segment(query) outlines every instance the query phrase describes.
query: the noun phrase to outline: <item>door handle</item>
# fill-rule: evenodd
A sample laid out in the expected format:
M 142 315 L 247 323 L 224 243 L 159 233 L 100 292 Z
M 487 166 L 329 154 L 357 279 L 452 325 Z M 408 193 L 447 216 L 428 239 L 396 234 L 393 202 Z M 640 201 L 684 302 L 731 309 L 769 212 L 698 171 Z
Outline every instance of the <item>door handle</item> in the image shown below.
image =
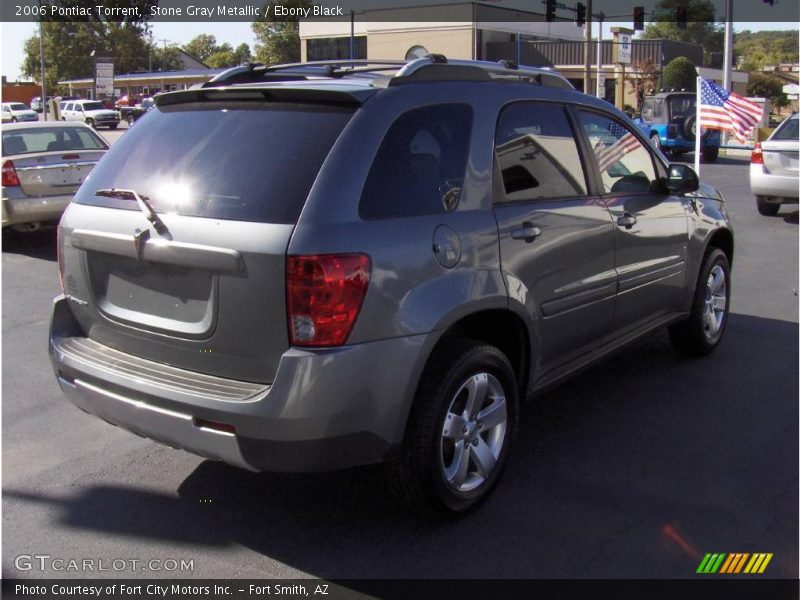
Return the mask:
M 627 229 L 631 229 L 637 222 L 636 217 L 626 212 L 621 216 L 617 219 L 617 223 L 619 226 L 623 226 Z
M 528 243 L 532 242 L 537 237 L 542 233 L 540 228 L 529 222 L 524 222 L 520 228 L 512 230 L 511 235 L 512 239 L 517 240 L 523 240 Z

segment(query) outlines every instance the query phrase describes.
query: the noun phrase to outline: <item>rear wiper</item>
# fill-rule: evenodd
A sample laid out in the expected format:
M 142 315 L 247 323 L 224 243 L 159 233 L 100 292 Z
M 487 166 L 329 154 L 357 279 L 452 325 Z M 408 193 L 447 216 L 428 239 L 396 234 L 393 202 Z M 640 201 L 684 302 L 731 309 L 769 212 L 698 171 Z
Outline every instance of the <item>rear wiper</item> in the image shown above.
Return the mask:
M 166 226 L 150 205 L 148 197 L 142 196 L 133 190 L 112 188 L 110 189 L 101 189 L 96 191 L 95 195 L 99 196 L 129 200 L 135 200 L 147 220 L 160 235 L 168 234 L 169 232 Z

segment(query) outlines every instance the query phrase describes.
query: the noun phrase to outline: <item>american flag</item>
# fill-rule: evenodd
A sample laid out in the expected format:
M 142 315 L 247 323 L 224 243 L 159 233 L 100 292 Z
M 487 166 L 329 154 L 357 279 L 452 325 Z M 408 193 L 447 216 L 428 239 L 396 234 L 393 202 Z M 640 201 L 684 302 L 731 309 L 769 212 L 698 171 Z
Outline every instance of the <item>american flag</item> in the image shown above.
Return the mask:
M 608 130 L 610 134 L 617 138 L 615 142 L 611 145 L 600 148 L 596 150 L 596 156 L 598 163 L 598 167 L 601 172 L 605 171 L 619 161 L 627 154 L 642 146 L 638 140 L 632 133 L 622 126 L 611 120 Z
M 719 129 L 732 131 L 739 141 L 745 141 L 749 132 L 761 121 L 762 113 L 762 107 L 748 100 L 737 94 L 719 87 L 711 81 L 701 77 L 701 103 L 699 109 L 699 126 L 708 129 Z

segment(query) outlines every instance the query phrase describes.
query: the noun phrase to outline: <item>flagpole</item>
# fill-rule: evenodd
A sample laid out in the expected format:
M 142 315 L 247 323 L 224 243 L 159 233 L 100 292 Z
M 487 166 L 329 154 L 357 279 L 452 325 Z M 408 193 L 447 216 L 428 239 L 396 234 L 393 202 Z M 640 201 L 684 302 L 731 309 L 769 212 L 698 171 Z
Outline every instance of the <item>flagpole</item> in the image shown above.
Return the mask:
M 699 178 L 700 173 L 701 133 L 700 119 L 701 99 L 702 79 L 699 75 L 696 80 L 696 103 L 695 140 L 694 163 L 694 169 Z

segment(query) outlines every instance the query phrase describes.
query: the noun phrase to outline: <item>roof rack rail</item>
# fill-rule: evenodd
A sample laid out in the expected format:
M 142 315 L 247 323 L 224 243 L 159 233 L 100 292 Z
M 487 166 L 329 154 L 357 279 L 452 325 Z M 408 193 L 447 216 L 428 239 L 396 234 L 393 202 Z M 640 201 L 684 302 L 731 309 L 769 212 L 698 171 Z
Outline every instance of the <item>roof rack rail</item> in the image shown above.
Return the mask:
M 219 74 L 201 87 L 214 87 L 233 84 L 301 80 L 311 78 L 340 78 L 350 75 L 397 71 L 393 76 L 384 77 L 381 85 L 392 86 L 427 81 L 478 81 L 505 80 L 533 82 L 544 86 L 574 89 L 567 79 L 558 73 L 543 67 L 522 66 L 508 60 L 495 62 L 458 59 L 450 60 L 442 54 L 429 54 L 424 57 L 410 61 L 363 59 L 343 59 L 267 65 L 252 63 L 231 68 Z
M 528 80 L 546 86 L 574 89 L 567 79 L 558 73 L 546 68 L 518 65 L 512 61 L 502 60 L 497 62 L 457 59 L 449 60 L 440 55 L 429 55 L 409 62 L 395 75 L 389 85 L 397 85 L 408 82 L 433 79 L 429 74 L 422 75 L 425 71 L 436 70 L 441 79 L 454 79 L 444 70 L 448 67 L 460 67 L 457 78 L 467 78 L 475 80 L 483 80 L 492 79 L 492 75 L 502 77 L 513 77 L 522 80 Z M 465 69 L 472 69 L 471 76 Z

